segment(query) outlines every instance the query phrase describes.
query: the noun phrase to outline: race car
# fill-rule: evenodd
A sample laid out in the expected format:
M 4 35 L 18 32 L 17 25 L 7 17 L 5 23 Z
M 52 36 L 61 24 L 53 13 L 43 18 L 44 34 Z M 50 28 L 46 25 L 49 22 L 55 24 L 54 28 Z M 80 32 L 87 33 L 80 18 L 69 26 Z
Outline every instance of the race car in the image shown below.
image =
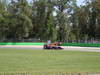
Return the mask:
M 49 44 L 45 44 L 43 47 L 43 49 L 64 49 L 61 47 L 60 46 L 61 43 L 55 42 L 57 43 L 52 43 L 48 45 Z

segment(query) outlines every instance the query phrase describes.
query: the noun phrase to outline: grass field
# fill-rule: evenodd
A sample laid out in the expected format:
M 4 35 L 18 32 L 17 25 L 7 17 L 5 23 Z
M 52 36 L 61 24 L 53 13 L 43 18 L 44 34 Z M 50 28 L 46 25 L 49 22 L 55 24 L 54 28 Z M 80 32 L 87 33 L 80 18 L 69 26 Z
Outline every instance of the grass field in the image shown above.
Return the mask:
M 52 50 L 25 50 L 9 49 L 0 49 L 0 75 L 66 75 L 68 73 L 88 73 L 86 72 L 91 73 L 100 73 L 100 53 L 94 52 L 86 52 L 70 51 L 66 51 L 60 50 L 56 51 Z

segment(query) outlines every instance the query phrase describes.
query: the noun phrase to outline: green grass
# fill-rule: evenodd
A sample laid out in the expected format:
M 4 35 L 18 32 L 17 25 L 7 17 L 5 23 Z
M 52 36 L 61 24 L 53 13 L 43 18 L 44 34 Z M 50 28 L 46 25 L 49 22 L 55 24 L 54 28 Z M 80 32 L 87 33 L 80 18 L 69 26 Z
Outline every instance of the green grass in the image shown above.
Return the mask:
M 52 50 L 26 50 L 10 49 L 0 49 L 0 74 L 6 74 L 7 72 L 7 75 L 11 73 L 14 75 L 37 75 L 35 74 L 42 75 L 60 75 L 64 73 L 64 74 L 69 73 L 98 73 L 100 72 L 100 53 L 94 52 L 86 52 L 70 51 L 66 51 L 60 50 L 56 51 Z

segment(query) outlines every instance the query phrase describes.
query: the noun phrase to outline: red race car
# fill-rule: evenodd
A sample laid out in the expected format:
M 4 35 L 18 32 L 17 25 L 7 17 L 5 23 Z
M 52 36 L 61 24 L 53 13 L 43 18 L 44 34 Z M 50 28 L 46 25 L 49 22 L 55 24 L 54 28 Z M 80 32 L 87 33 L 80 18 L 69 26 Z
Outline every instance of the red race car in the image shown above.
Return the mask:
M 57 43 L 52 43 L 48 45 L 49 44 L 45 44 L 43 47 L 43 49 L 64 49 L 61 47 L 60 46 L 61 43 L 55 42 Z

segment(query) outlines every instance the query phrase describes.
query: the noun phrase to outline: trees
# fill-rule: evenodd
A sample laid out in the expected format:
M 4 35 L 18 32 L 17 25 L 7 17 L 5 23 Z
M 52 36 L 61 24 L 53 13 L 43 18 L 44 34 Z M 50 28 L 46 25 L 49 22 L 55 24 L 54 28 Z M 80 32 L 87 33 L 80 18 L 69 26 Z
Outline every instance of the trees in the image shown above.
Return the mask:
M 57 3 L 56 1 L 55 6 L 57 10 L 57 17 L 56 15 L 57 23 L 58 28 L 59 26 L 57 33 L 58 31 L 57 36 L 57 40 L 60 41 L 67 41 L 68 39 L 69 25 L 68 19 L 69 13 L 68 11 L 70 10 L 69 5 L 71 1 L 72 0 L 68 1 L 70 0 L 57 0 Z
M 86 6 L 87 8 L 88 6 L 88 32 L 87 33 L 89 37 L 89 39 L 95 39 L 99 37 L 98 33 L 99 31 L 98 30 L 99 26 L 98 21 L 99 21 L 98 17 L 100 17 L 99 15 L 100 9 L 99 10 L 100 2 L 99 0 L 98 0 L 93 0 L 90 2 L 89 0 Z
M 85 1 L 85 5 L 78 6 L 77 4 L 77 0 L 33 0 L 31 4 L 26 0 L 11 0 L 11 2 L 6 2 L 9 0 L 0 0 L 0 32 L 0 37 L 1 39 L 6 38 L 4 39 L 15 38 L 19 39 L 28 38 L 38 38 L 44 41 L 49 40 L 56 41 L 60 41 L 67 42 L 70 40 L 77 40 L 75 41 L 79 42 L 79 40 L 84 40 L 99 39 L 100 37 L 100 13 L 99 15 L 100 11 L 99 5 L 100 7 L 100 1 L 98 0 L 87 0 Z
M 6 9 L 5 7 L 6 3 L 5 1 L 4 3 L 5 0 L 4 1 L 0 0 L 0 40 L 4 40 L 8 34 L 7 33 L 9 30 L 9 17 L 8 19 L 9 14 Z
M 27 1 L 25 0 L 19 0 L 16 2 L 13 0 L 12 1 L 10 5 L 9 6 L 9 10 L 8 8 L 9 12 L 13 15 L 11 15 L 12 19 L 13 19 L 15 19 L 13 20 L 11 21 L 13 21 L 13 25 L 12 23 L 13 26 L 10 27 L 14 27 L 10 29 L 13 29 L 10 31 L 12 31 L 16 34 L 13 34 L 13 37 L 18 38 L 28 37 L 29 35 L 30 30 L 32 27 L 32 20 L 30 18 L 31 14 L 31 10 L 30 6 L 29 6 Z M 16 21 L 14 24 L 14 21 L 15 20 Z
M 33 37 L 37 37 L 42 39 L 45 38 L 46 31 L 47 27 L 45 24 L 46 16 L 46 2 L 47 4 L 46 0 L 34 0 L 33 3 L 33 14 L 32 19 L 34 27 L 33 26 L 33 31 L 32 35 Z
M 99 39 L 100 37 L 100 30 L 99 32 L 100 28 L 100 7 L 99 9 L 100 5 L 100 1 L 99 0 L 95 0 L 95 2 L 94 0 L 92 4 L 93 8 L 93 13 L 92 14 L 94 15 L 92 15 L 94 19 L 94 21 L 93 21 L 95 24 L 96 25 L 95 30 L 95 39 Z
M 32 16 L 33 22 L 33 26 L 34 24 L 33 30 L 33 34 L 34 36 L 32 37 L 37 37 L 43 40 L 46 40 L 51 39 L 52 41 L 53 35 L 53 30 L 55 26 L 54 27 L 55 23 L 54 25 L 54 19 L 53 12 L 54 8 L 53 1 L 51 0 L 33 0 L 33 18 Z

